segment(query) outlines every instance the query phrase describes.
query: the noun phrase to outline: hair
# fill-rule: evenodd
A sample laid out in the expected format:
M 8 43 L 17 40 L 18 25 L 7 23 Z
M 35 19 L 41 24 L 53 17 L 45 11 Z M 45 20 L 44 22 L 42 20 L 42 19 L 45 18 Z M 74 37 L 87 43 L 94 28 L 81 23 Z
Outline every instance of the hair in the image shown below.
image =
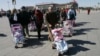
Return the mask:
M 27 8 L 24 6 L 23 5 L 21 9 L 24 10 Z
M 15 9 L 14 8 L 11 12 L 11 14 L 13 14 L 18 11 Z

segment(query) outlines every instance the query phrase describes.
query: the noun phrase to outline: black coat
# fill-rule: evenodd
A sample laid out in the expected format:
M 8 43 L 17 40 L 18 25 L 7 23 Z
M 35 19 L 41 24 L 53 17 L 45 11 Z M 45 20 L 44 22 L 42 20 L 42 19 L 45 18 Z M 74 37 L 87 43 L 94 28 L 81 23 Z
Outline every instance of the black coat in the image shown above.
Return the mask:
M 61 16 L 63 21 L 65 21 L 67 17 L 67 14 L 64 10 L 62 13 L 61 11 Z
M 22 25 L 28 25 L 30 23 L 31 17 L 30 13 L 26 11 L 23 11 L 19 13 L 20 17 L 19 15 L 19 20 Z
M 8 19 L 10 24 L 13 24 L 20 23 L 19 18 L 19 14 L 17 14 L 17 21 L 14 20 L 14 14 L 9 14 Z
M 59 14 L 58 16 L 57 12 L 50 12 L 46 14 L 46 20 L 47 20 L 49 24 L 54 25 L 57 23 L 58 23 L 59 19 Z

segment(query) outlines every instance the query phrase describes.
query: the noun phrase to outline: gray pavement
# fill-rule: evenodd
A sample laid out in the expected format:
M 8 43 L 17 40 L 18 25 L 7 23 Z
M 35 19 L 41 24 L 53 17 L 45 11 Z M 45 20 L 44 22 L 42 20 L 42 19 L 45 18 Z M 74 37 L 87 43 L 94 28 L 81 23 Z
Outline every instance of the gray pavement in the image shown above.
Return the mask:
M 74 29 L 74 36 L 72 37 L 66 37 L 65 35 L 65 38 L 68 44 L 69 48 L 69 53 L 66 55 L 73 56 L 100 56 L 100 36 L 99 38 L 100 30 L 100 12 L 93 11 L 90 15 L 87 15 L 86 12 L 84 12 L 78 13 L 76 22 L 77 24 L 76 28 L 75 26 Z M 28 44 L 25 48 L 21 48 L 15 49 L 14 46 L 13 38 L 10 30 L 9 23 L 7 17 L 2 17 L 4 18 L 0 18 L 0 56 L 57 56 L 57 52 L 56 50 L 52 50 L 51 46 L 51 42 L 47 40 L 47 38 L 48 32 L 46 32 L 42 31 L 42 40 L 38 41 L 37 38 L 37 32 L 30 32 L 30 35 L 32 35 L 28 41 L 27 40 Z

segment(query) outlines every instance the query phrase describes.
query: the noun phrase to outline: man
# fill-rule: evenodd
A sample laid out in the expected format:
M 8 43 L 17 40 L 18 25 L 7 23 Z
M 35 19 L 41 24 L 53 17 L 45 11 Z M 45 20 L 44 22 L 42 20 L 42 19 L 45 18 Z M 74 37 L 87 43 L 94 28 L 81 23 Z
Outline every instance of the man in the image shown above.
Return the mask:
M 49 6 L 48 11 L 46 14 L 46 18 L 47 26 L 49 34 L 48 38 L 52 41 L 54 40 L 53 37 L 52 32 L 51 34 L 51 30 L 55 28 L 55 25 L 58 23 L 59 19 L 60 14 L 59 16 L 56 10 L 55 12 L 51 6 L 50 8 Z
M 53 11 L 53 7 L 49 7 L 48 10 L 48 12 L 46 14 L 46 19 L 49 24 L 50 24 L 52 29 L 53 29 L 58 22 L 59 21 L 59 17 L 60 15 L 56 12 L 58 11 Z
M 27 12 L 25 7 L 23 5 L 22 10 L 19 14 L 20 14 L 20 22 L 23 28 L 23 32 L 24 36 L 29 37 L 29 34 L 28 25 L 30 22 L 31 15 Z M 27 34 L 27 35 L 26 36 L 26 34 Z

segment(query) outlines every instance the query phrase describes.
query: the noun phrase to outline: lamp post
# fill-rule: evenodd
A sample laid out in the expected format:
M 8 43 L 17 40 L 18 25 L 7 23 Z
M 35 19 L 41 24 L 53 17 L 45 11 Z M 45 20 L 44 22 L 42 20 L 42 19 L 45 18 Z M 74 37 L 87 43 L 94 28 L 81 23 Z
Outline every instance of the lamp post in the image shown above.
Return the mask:
M 7 0 L 8 8 L 10 10 L 9 0 L 8 2 Z
M 13 4 L 15 10 L 16 0 L 12 0 L 12 4 Z

